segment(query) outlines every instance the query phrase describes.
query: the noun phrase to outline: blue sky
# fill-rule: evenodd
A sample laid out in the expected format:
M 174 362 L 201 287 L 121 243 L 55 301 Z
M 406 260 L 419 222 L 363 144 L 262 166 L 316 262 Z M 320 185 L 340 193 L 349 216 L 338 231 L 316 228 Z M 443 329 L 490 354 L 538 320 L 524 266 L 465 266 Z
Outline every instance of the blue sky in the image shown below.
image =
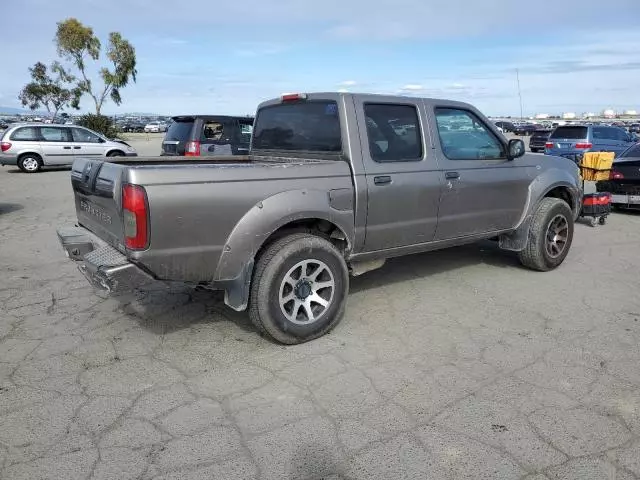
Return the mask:
M 18 107 L 17 93 L 28 80 L 27 68 L 38 60 L 48 62 L 56 58 L 53 42 L 56 22 L 72 15 L 93 28 L 104 43 L 110 31 L 120 31 L 136 48 L 139 73 L 137 83 L 123 90 L 123 105 L 106 104 L 102 112 L 213 113 L 251 114 L 259 102 L 286 92 L 344 90 L 451 98 L 471 102 L 490 115 L 520 114 L 515 69 L 519 69 L 525 114 L 598 111 L 607 108 L 640 110 L 640 3 L 636 0 L 540 0 L 520 3 L 510 0 L 273 0 L 216 1 L 184 0 L 22 0 L 6 2 L 2 10 L 2 69 L 0 73 L 0 106 Z M 90 98 L 83 98 L 82 110 L 91 110 Z

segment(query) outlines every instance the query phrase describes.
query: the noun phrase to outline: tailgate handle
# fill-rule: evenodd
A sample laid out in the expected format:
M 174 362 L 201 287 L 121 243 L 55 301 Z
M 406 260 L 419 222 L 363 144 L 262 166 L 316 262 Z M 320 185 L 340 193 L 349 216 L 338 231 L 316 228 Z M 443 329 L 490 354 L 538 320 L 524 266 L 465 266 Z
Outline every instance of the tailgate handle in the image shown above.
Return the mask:
M 391 184 L 391 177 L 389 176 L 378 176 L 374 177 L 374 184 L 377 185 L 386 185 Z
M 454 179 L 459 179 L 460 177 L 460 176 L 459 172 L 445 172 L 445 179 L 451 180 Z

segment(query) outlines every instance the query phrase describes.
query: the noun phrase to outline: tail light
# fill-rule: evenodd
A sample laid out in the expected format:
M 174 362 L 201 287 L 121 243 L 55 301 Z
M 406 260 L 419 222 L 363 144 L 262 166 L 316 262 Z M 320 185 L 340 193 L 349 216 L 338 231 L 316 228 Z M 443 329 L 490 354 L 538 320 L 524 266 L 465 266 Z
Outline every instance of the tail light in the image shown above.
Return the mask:
M 294 93 L 292 94 L 285 94 L 281 96 L 281 101 L 284 102 L 293 101 L 306 100 L 307 98 L 307 94 Z
M 0 149 L 3 153 L 4 152 L 10 149 L 12 145 L 10 142 L 1 142 L 0 145 Z
M 575 146 L 576 149 L 588 149 L 592 148 L 592 143 L 576 143 Z
M 545 144 L 545 148 L 551 149 L 552 147 L 553 149 L 553 142 L 546 142 Z
M 125 184 L 122 191 L 122 199 L 124 219 L 124 228 L 125 244 L 127 248 L 137 250 L 143 249 L 147 247 L 149 238 L 148 223 L 148 206 L 146 193 L 143 187 L 137 185 Z
M 612 170 L 610 173 L 609 179 L 612 180 L 619 180 L 624 179 L 624 175 L 622 173 L 615 171 Z
M 200 156 L 201 151 L 200 148 L 200 142 L 198 141 L 187 141 L 185 147 L 185 156 Z

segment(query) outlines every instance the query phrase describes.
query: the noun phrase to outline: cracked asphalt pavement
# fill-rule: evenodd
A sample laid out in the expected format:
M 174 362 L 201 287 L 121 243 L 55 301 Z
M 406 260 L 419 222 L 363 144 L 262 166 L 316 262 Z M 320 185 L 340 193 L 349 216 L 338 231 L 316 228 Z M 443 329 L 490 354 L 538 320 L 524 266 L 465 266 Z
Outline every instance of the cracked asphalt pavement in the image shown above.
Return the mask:
M 419 479 L 640 479 L 640 214 L 615 213 L 604 227 L 577 226 L 573 248 L 562 268 L 546 274 L 522 270 L 513 255 L 484 244 L 392 260 L 382 269 L 352 280 L 347 315 L 331 334 L 307 344 L 284 348 L 258 335 L 244 314 L 225 309 L 220 295 L 153 283 L 118 299 L 98 296 L 59 248 L 55 227 L 75 220 L 68 169 L 28 175 L 5 168 L 0 170 L 0 474 L 2 479 Z

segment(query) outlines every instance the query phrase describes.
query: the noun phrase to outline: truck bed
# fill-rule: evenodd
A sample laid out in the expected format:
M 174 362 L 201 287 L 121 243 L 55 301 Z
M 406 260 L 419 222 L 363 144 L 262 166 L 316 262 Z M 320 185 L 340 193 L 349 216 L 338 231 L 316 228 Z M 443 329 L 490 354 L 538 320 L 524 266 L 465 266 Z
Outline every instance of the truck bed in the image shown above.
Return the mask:
M 329 204 L 330 192 L 341 191 L 341 203 L 351 205 L 353 198 L 353 186 L 350 167 L 346 161 L 317 158 L 293 158 L 249 155 L 210 158 L 158 157 L 117 158 L 105 161 L 80 158 L 73 163 L 71 175 L 79 224 L 138 263 L 157 278 L 193 282 L 209 282 L 213 280 L 220 257 L 228 238 L 247 215 L 258 215 L 253 221 L 264 222 L 268 232 L 269 222 L 287 220 L 272 218 L 258 205 L 276 203 L 287 208 L 295 201 L 299 201 L 295 209 L 291 209 L 292 218 L 305 213 L 305 203 L 311 197 L 324 199 L 327 211 L 331 211 Z M 141 251 L 129 251 L 125 248 L 122 203 L 122 188 L 124 184 L 140 185 L 145 189 L 148 205 L 148 217 L 150 237 L 148 248 Z M 353 224 L 353 210 L 335 213 L 348 216 Z

